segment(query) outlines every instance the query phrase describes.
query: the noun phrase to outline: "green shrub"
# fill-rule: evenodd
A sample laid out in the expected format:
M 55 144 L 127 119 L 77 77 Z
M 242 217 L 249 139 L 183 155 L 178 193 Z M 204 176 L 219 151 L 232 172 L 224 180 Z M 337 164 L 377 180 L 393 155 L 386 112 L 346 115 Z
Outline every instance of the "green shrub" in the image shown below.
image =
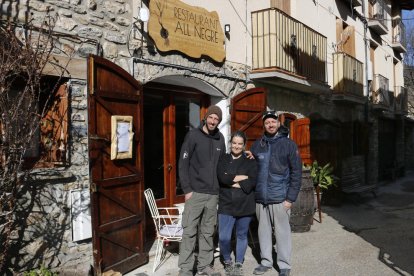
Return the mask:
M 56 276 L 59 274 L 51 271 L 47 268 L 42 265 L 40 268 L 31 270 L 23 273 L 23 276 Z
M 328 163 L 321 167 L 315 159 L 310 168 L 310 173 L 313 183 L 316 187 L 318 184 L 320 188 L 323 189 L 327 190 L 331 185 L 336 186 L 336 178 L 333 174 L 333 167 Z

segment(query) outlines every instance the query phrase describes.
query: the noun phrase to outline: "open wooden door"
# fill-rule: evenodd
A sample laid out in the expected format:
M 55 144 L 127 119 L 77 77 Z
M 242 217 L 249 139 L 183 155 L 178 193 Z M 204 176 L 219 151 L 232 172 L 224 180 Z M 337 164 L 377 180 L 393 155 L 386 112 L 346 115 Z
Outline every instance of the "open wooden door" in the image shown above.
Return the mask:
M 232 132 L 239 130 L 244 131 L 247 136 L 247 144 L 246 148 L 249 149 L 252 143 L 263 134 L 262 120 L 261 120 L 263 112 L 266 110 L 267 103 L 266 96 L 266 88 L 253 88 L 241 93 L 232 99 L 231 110 L 231 128 Z
M 310 147 L 310 128 L 309 130 L 310 123 L 310 119 L 308 118 L 304 118 L 300 119 L 297 119 L 291 122 L 290 125 L 290 138 L 297 144 L 302 161 L 303 164 L 309 165 L 312 163 Z
M 144 250 L 144 236 L 145 222 L 144 215 L 143 176 L 142 143 L 143 131 L 142 86 L 134 78 L 121 68 L 108 60 L 95 56 L 90 56 L 88 60 L 88 83 L 89 149 L 93 242 L 94 264 L 95 270 L 98 275 L 110 269 L 123 273 L 130 271 L 148 261 L 148 257 Z M 111 160 L 111 138 L 119 134 L 111 133 L 111 119 L 113 115 L 126 116 L 132 116 L 132 130 L 134 134 L 132 142 L 132 158 Z

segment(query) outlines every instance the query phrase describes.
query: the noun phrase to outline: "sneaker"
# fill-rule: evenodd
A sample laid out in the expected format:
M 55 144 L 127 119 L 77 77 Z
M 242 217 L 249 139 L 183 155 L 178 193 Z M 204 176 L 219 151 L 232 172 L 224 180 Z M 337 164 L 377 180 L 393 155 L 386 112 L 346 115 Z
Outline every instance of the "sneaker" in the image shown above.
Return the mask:
M 231 276 L 233 272 L 233 264 L 230 260 L 229 262 L 224 262 L 224 266 L 225 274 L 227 276 Z
M 259 266 L 254 269 L 253 274 L 257 275 L 261 275 L 272 269 L 273 268 L 265 266 L 261 264 Z
M 290 274 L 290 270 L 288 269 L 281 269 L 279 273 L 279 276 L 289 276 Z
M 232 276 L 243 276 L 243 272 L 242 263 L 236 262 L 233 269 L 233 272 Z
M 216 276 L 221 276 L 221 273 L 220 272 L 216 272 L 211 266 L 207 266 L 202 269 L 197 271 L 197 275 L 201 275 Z

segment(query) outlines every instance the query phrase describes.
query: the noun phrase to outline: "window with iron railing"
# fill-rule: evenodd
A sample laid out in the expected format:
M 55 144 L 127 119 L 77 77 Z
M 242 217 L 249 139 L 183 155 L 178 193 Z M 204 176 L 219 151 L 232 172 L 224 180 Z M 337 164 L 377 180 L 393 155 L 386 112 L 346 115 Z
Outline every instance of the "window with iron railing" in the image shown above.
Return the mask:
M 342 53 L 338 52 L 333 54 L 334 77 L 333 82 L 333 87 L 334 93 L 351 95 L 363 97 L 363 63 L 354 58 L 346 53 Z
M 394 87 L 395 103 L 395 109 L 397 113 L 406 113 L 408 110 L 408 97 L 407 90 L 405 87 L 401 86 L 396 86 Z
M 403 47 L 406 47 L 406 29 L 404 24 L 400 19 L 396 19 L 395 21 L 394 19 L 392 23 L 393 27 L 393 37 L 392 42 L 394 43 L 398 43 L 402 44 Z
M 387 22 L 386 3 L 382 0 L 369 0 L 369 10 L 368 8 L 369 14 L 369 19 L 372 20 L 376 20 L 387 29 L 388 29 L 386 20 Z
M 372 90 L 372 99 L 374 104 L 380 104 L 386 106 L 390 106 L 389 89 L 389 80 L 385 77 L 379 74 L 375 74 L 374 76 Z

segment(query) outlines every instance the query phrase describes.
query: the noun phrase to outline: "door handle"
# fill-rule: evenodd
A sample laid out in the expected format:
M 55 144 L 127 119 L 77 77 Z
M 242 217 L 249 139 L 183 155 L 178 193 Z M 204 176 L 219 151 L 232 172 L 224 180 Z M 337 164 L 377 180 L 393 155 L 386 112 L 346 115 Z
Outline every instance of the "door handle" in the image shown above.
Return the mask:
M 167 168 L 169 172 L 172 170 L 172 165 L 170 164 L 168 164 Z

